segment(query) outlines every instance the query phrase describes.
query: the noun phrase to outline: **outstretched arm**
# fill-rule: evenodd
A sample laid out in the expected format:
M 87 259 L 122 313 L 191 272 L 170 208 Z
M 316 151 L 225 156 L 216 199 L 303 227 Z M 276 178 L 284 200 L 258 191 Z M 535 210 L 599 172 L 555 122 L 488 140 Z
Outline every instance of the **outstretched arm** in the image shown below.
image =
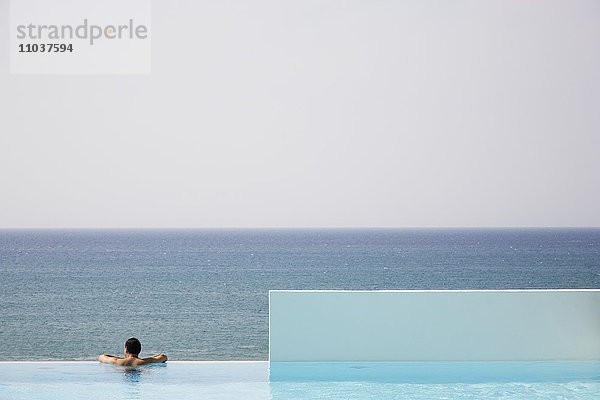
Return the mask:
M 100 355 L 98 359 L 100 363 L 108 363 L 115 364 L 117 360 L 123 359 L 123 357 L 120 357 L 107 354 L 102 354 L 104 355 Z
M 168 358 L 165 354 L 160 353 L 153 356 L 144 358 L 142 360 L 147 363 L 162 363 L 166 362 Z

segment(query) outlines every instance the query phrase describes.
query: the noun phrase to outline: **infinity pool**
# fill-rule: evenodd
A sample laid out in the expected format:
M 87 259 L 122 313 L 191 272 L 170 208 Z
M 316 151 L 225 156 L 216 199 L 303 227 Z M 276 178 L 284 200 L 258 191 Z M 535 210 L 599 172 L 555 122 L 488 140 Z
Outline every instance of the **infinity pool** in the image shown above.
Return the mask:
M 600 361 L 588 362 L 459 362 L 437 363 L 422 362 L 356 363 L 282 363 L 254 362 L 171 362 L 130 369 L 91 362 L 38 362 L 24 363 L 8 362 L 0 363 L 0 399 L 104 399 L 108 398 L 131 399 L 311 399 L 318 398 L 341 399 L 482 399 L 600 399 Z

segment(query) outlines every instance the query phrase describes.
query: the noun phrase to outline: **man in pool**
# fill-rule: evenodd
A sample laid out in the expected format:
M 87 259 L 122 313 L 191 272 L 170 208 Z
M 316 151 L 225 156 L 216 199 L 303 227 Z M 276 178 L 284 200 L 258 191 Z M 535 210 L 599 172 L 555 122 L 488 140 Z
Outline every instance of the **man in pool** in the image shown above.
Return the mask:
M 99 361 L 102 363 L 108 363 L 123 366 L 136 366 L 154 363 L 165 363 L 167 360 L 167 356 L 161 353 L 150 357 L 142 358 L 137 357 L 141 351 L 141 344 L 139 340 L 135 338 L 130 338 L 125 343 L 125 350 L 124 348 L 125 357 L 122 357 L 105 354 L 99 356 Z

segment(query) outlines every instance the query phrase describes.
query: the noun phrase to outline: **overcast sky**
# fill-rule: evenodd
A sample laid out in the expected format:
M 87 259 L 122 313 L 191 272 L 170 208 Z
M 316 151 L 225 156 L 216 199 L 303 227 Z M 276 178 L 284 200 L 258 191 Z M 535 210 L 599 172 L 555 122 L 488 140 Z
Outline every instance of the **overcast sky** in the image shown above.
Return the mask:
M 334 227 L 600 226 L 600 2 L 575 0 L 423 1 L 344 0 L 294 1 L 153 1 L 151 75 L 9 75 L 8 0 L 0 1 L 0 165 L 0 228 L 30 227 Z

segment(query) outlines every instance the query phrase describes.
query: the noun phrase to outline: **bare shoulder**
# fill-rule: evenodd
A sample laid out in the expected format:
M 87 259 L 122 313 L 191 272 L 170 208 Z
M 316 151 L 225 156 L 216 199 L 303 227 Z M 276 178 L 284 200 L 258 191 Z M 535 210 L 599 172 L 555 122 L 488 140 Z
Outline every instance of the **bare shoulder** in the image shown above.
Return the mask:
M 119 360 L 114 364 L 121 366 L 136 366 L 145 364 L 141 359 L 137 358 L 125 358 L 121 360 Z
M 104 355 L 100 355 L 98 359 L 99 362 L 104 363 L 116 364 L 124 359 L 121 357 L 111 355 L 107 354 L 102 354 Z
M 167 361 L 167 356 L 161 353 L 153 356 L 144 358 L 132 357 L 120 357 L 104 354 L 99 357 L 99 361 L 102 363 L 107 363 L 116 365 L 121 366 L 136 366 L 155 363 L 163 363 Z

